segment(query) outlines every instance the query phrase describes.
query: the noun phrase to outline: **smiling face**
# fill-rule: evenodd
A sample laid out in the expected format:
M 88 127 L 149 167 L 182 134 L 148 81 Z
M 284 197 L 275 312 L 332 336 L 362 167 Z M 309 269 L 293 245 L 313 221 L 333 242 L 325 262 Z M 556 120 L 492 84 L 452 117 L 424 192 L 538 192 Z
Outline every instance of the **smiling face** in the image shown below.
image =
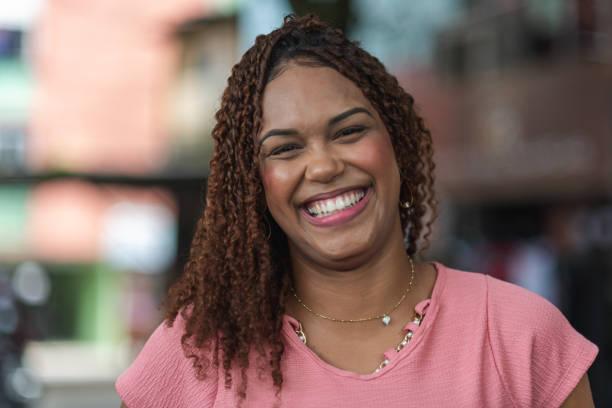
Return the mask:
M 402 236 L 398 205 L 400 186 L 400 176 L 389 134 L 376 111 L 361 91 L 354 83 L 331 68 L 306 66 L 290 63 L 282 72 L 266 86 L 263 98 L 263 124 L 256 140 L 261 146 L 259 167 L 269 211 L 288 238 L 291 255 L 330 268 L 372 257 L 390 240 Z

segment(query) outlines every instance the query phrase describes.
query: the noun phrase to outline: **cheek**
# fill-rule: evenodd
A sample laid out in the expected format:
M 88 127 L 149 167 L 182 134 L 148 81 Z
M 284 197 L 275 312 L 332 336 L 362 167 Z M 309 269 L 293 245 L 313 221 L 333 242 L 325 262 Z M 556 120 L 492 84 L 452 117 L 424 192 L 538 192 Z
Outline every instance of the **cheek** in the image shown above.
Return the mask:
M 290 200 L 294 177 L 289 166 L 287 166 L 276 164 L 261 165 L 260 172 L 265 194 L 267 204 L 271 211 L 272 211 L 282 203 L 285 203 Z
M 382 181 L 389 182 L 395 180 L 399 181 L 399 172 L 393 148 L 387 135 L 380 135 L 380 137 L 372 138 L 363 141 L 355 151 L 353 156 L 355 161 L 361 167 L 366 169 L 374 175 L 379 177 L 383 177 Z

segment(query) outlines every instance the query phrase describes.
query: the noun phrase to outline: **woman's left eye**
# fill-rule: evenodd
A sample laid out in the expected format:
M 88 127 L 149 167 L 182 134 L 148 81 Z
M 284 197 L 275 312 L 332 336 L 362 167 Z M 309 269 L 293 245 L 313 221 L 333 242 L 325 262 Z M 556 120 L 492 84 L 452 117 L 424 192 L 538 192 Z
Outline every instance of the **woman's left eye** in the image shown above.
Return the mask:
M 277 156 L 281 155 L 285 153 L 288 153 L 300 148 L 301 147 L 295 144 L 286 144 L 278 147 L 274 149 L 270 152 L 270 156 Z
M 366 128 L 363 126 L 350 126 L 352 127 L 345 128 L 341 130 L 335 134 L 335 138 L 339 138 L 342 137 L 356 134 L 361 132 Z

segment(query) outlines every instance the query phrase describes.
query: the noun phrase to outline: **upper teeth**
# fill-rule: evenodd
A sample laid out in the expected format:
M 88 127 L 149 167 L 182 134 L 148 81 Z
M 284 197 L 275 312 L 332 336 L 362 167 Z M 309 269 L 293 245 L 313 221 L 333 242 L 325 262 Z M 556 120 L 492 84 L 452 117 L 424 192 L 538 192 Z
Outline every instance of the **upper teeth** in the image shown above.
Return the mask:
M 307 210 L 311 215 L 320 216 L 327 215 L 345 209 L 354 205 L 362 199 L 365 194 L 365 190 L 353 190 L 332 198 L 312 202 L 307 205 Z

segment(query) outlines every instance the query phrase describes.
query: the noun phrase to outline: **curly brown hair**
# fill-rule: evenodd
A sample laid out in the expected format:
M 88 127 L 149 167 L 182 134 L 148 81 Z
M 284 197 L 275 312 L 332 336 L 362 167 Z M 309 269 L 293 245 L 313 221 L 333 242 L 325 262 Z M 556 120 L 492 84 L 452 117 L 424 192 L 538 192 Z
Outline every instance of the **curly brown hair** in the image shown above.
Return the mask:
M 287 238 L 268 212 L 258 166 L 258 151 L 253 139 L 260 131 L 262 119 L 262 97 L 266 84 L 282 71 L 290 61 L 295 63 L 331 67 L 357 85 L 379 113 L 391 138 L 401 177 L 400 200 L 412 202 L 411 210 L 400 208 L 401 223 L 406 235 L 406 252 L 411 255 L 417 253 L 419 237 L 423 237 L 426 248 L 436 210 L 433 188 L 433 152 L 431 135 L 415 110 L 413 97 L 402 89 L 395 77 L 386 71 L 382 63 L 350 40 L 339 30 L 331 27 L 312 15 L 302 17 L 286 16 L 283 26 L 268 34 L 258 36 L 254 44 L 233 68 L 223 95 L 212 134 L 215 144 L 208 180 L 205 211 L 198 222 L 184 273 L 168 292 L 166 322 L 170 327 L 180 313 L 185 322 L 185 332 L 181 340 L 187 357 L 192 358 L 197 378 L 205 377 L 207 368 L 222 366 L 226 388 L 232 387 L 232 368 L 240 368 L 241 380 L 236 392 L 242 400 L 246 395 L 247 377 L 246 372 L 252 352 L 258 357 L 258 370 L 270 370 L 275 388 L 280 391 L 283 380 L 280 364 L 284 349 L 281 330 L 291 272 L 287 259 Z

